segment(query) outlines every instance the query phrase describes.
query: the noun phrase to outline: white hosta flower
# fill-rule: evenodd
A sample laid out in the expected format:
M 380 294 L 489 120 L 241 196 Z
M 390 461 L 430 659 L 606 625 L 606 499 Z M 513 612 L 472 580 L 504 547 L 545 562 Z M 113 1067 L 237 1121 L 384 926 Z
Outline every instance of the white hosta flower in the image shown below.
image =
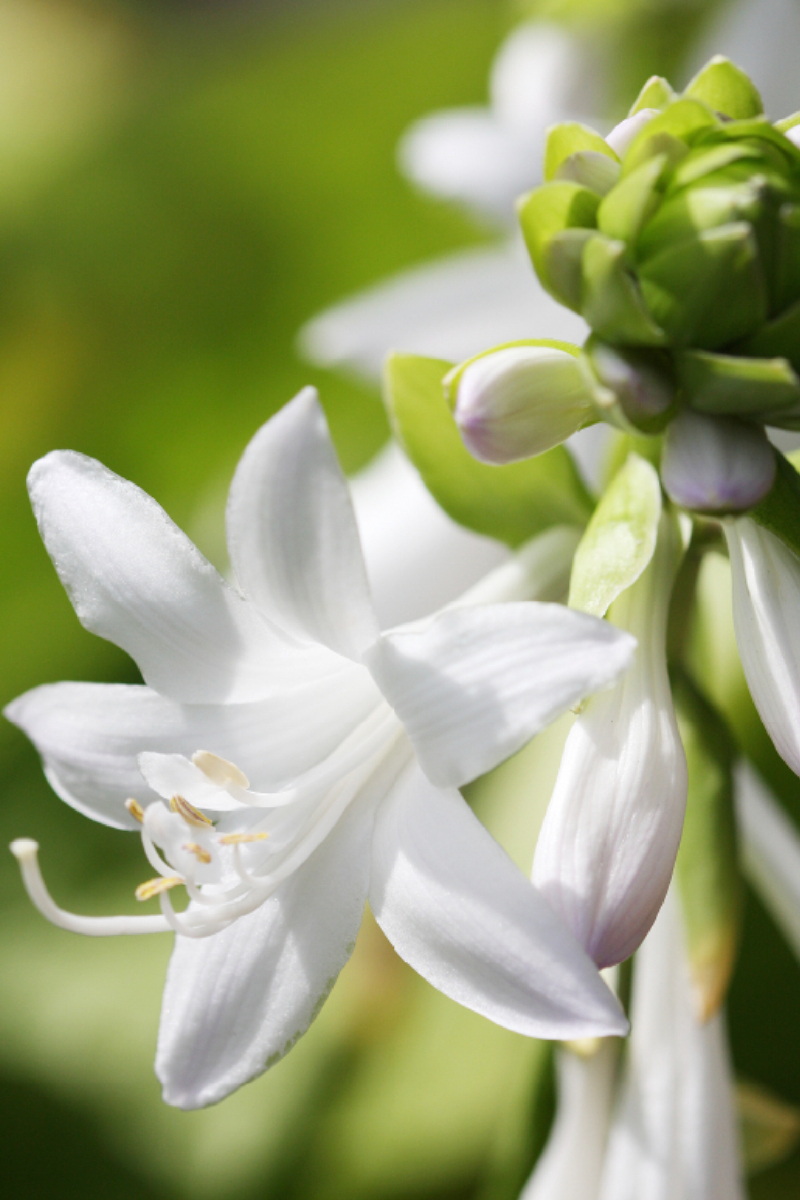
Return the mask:
M 800 775 L 800 632 L 798 628 L 800 609 L 800 560 L 780 539 L 751 518 L 742 517 L 724 521 L 731 566 L 734 624 L 738 650 L 751 695 L 763 722 L 778 751 L 795 773 Z
M 490 106 L 446 110 L 421 119 L 406 132 L 397 153 L 404 173 L 426 191 L 446 199 L 456 200 L 481 213 L 509 225 L 513 220 L 515 198 L 539 181 L 547 127 L 574 114 L 581 95 L 591 90 L 592 79 L 576 39 L 557 26 L 534 20 L 517 28 L 506 40 L 494 60 L 490 77 Z
M 519 1200 L 597 1200 L 611 1118 L 618 1062 L 618 1042 L 605 1038 L 595 1053 L 585 1057 L 566 1049 L 556 1052 L 558 1105 L 555 1120 L 546 1146 Z
M 732 1080 L 723 1018 L 719 1013 L 702 1025 L 695 1016 L 678 896 L 671 890 L 635 961 L 631 1014 L 631 1035 L 627 1047 L 627 1064 L 619 1106 L 612 1124 L 599 1191 L 585 1195 L 590 1200 L 745 1200 L 739 1160 Z
M 596 418 L 590 392 L 579 360 L 572 354 L 558 348 L 526 345 L 506 347 L 484 354 L 457 368 L 452 385 L 455 395 L 455 419 L 467 449 L 481 461 L 498 464 L 515 461 L 540 454 L 560 443 Z
M 397 951 L 443 992 L 502 1024 L 532 1036 L 571 1036 L 624 1029 L 618 1005 L 578 945 L 473 816 L 455 788 L 507 756 L 577 698 L 614 680 L 630 661 L 633 639 L 605 624 L 555 605 L 517 604 L 453 609 L 416 625 L 381 635 L 373 612 L 350 501 L 313 389 L 306 389 L 255 436 L 236 471 L 228 506 L 228 545 L 238 587 L 229 587 L 151 499 L 92 460 L 69 453 L 50 454 L 31 471 L 30 490 L 43 538 L 83 624 L 127 650 L 139 664 L 146 686 L 51 684 L 20 697 L 6 712 L 38 745 L 52 786 L 73 806 L 105 824 L 139 829 L 156 876 L 139 894 L 160 898 L 161 917 L 82 918 L 55 908 L 39 876 L 34 842 L 15 844 L 33 900 L 57 924 L 89 934 L 179 931 L 165 992 L 157 1065 L 168 1101 L 189 1108 L 216 1101 L 276 1061 L 309 1025 L 352 949 L 366 898 Z M 170 894 L 181 883 L 190 895 L 189 908 L 176 912 Z M 162 799 L 146 796 L 141 776 Z
M 535 853 L 532 879 L 600 967 L 623 961 L 637 948 L 654 920 L 669 884 L 681 834 L 687 791 L 686 763 L 674 713 L 667 671 L 665 642 L 670 593 L 681 554 L 679 527 L 674 516 L 662 514 L 655 554 L 642 576 L 613 603 L 609 618 L 638 637 L 636 664 L 616 688 L 589 701 L 571 729 Z
M 750 764 L 743 760 L 737 766 L 735 775 L 737 815 L 741 838 L 742 865 L 748 878 L 796 954 L 800 959 L 800 832 Z

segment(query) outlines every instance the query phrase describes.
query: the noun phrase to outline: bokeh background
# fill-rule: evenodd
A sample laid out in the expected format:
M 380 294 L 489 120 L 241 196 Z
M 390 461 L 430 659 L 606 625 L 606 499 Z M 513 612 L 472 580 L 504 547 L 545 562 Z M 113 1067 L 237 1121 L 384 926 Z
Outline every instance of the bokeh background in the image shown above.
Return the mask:
M 503 0 L 208 0 L 0 0 L 0 559 L 1 701 L 37 684 L 62 679 L 135 681 L 135 669 L 120 651 L 81 630 L 40 543 L 25 494 L 25 474 L 33 459 L 58 446 L 92 454 L 157 497 L 215 563 L 224 566 L 222 509 L 228 480 L 247 438 L 306 382 L 318 384 L 346 470 L 365 464 L 389 434 L 378 395 L 366 385 L 303 364 L 294 349 L 298 327 L 321 308 L 401 267 L 490 236 L 459 211 L 415 192 L 396 172 L 395 143 L 411 120 L 435 108 L 484 101 L 491 57 L 514 22 L 534 14 L 564 20 L 581 30 L 605 63 L 604 117 L 621 117 L 645 76 L 658 70 L 681 84 L 723 6 L 689 0 L 587 0 L 527 4 Z M 0 1089 L 4 1195 L 16 1198 L 279 1200 L 506 1200 L 516 1196 L 544 1134 L 553 1096 L 548 1048 L 495 1028 L 440 996 L 405 969 L 369 921 L 334 994 L 306 1038 L 267 1075 L 210 1111 L 186 1114 L 165 1108 L 151 1067 L 169 938 L 84 940 L 51 928 L 30 908 L 10 855 L 0 858 Z M 17 730 L 1 724 L 0 844 L 25 834 L 41 842 L 44 873 L 60 903 L 83 912 L 128 911 L 145 868 L 137 839 L 89 823 L 60 802 L 45 784 L 36 755 Z M 738 1069 L 800 1106 L 800 969 L 752 897 L 730 1013 Z M 800 1159 L 795 1157 L 753 1179 L 756 1200 L 800 1194 Z M 752 751 L 785 801 L 800 811 L 797 783 L 751 731 Z

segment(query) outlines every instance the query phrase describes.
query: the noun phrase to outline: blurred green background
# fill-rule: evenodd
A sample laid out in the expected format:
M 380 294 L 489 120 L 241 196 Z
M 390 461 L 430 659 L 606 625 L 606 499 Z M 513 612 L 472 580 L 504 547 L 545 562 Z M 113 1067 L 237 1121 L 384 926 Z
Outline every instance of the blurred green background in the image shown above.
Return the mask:
M 25 493 L 25 471 L 36 457 L 59 446 L 96 456 L 152 493 L 214 561 L 223 564 L 222 505 L 234 463 L 254 430 L 305 383 L 318 383 L 346 469 L 364 464 L 388 435 L 379 399 L 362 386 L 301 364 L 292 349 L 297 328 L 318 309 L 398 268 L 488 236 L 457 211 L 416 194 L 395 172 L 395 143 L 410 120 L 438 107 L 484 101 L 491 56 L 516 19 L 534 12 L 594 24 L 599 48 L 611 64 L 606 117 L 620 116 L 647 73 L 676 72 L 712 13 L 710 4 L 623 0 L 540 4 L 487 0 L 350 0 L 280 4 L 97 0 L 0 0 L 0 395 L 4 407 L 0 483 L 2 701 L 38 683 L 61 679 L 136 680 L 126 656 L 80 629 L 38 538 Z M 533 1159 L 552 1102 L 548 1048 L 504 1032 L 447 1001 L 407 971 L 370 922 L 320 1019 L 284 1062 L 215 1109 L 186 1115 L 164 1107 L 151 1069 L 168 938 L 85 941 L 51 928 L 28 906 L 11 855 L 1 857 L 0 1077 L 4 1194 L 16 1198 L 252 1198 L 499 1200 L 516 1196 Z M 0 844 L 25 834 L 41 841 L 44 873 L 61 904 L 85 912 L 126 911 L 144 869 L 138 840 L 94 825 L 55 799 L 25 738 L 4 722 Z M 800 969 L 753 900 L 730 1012 L 737 1057 L 744 1073 L 800 1105 L 800 1048 L 793 1025 L 800 1002 Z M 798 1159 L 761 1175 L 752 1188 L 758 1198 L 798 1195 Z M 752 747 L 788 803 L 800 804 L 796 784 L 761 741 Z M 499 827 L 520 815 L 481 813 Z

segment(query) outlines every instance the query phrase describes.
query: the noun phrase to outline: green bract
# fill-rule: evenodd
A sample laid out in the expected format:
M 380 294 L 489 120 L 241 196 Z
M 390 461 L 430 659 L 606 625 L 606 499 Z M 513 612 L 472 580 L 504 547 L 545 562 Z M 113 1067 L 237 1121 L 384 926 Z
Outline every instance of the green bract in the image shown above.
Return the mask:
M 559 301 L 582 315 L 592 329 L 585 360 L 598 385 L 595 400 L 599 415 L 623 427 L 658 433 L 684 404 L 710 415 L 730 415 L 789 428 L 800 427 L 800 152 L 792 139 L 795 117 L 773 126 L 763 115 L 760 97 L 750 80 L 728 60 L 714 58 L 678 97 L 663 79 L 649 80 L 625 121 L 605 141 L 587 127 L 571 123 L 551 128 L 545 158 L 546 182 L 519 202 L 520 221 L 534 265 L 544 287 Z

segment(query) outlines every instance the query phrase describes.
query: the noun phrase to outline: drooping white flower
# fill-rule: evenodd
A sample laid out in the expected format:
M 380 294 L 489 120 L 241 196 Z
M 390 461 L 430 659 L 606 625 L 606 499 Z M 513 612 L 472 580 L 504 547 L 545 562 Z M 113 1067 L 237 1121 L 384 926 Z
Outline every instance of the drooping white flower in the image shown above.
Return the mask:
M 237 469 L 228 506 L 229 548 L 238 588 L 228 586 L 155 503 L 133 486 L 81 455 L 52 453 L 34 467 L 29 485 L 43 538 L 84 626 L 127 649 L 141 668 L 146 686 L 51 684 L 24 695 L 6 710 L 39 747 L 52 786 L 73 806 L 108 825 L 141 829 L 144 848 L 157 874 L 139 895 L 160 897 L 161 917 L 84 918 L 57 909 L 43 887 L 33 842 L 15 843 L 32 898 L 54 922 L 90 935 L 176 929 L 179 933 L 165 992 L 157 1065 L 169 1102 L 191 1108 L 218 1100 L 283 1055 L 310 1023 L 351 951 L 366 897 L 396 950 L 442 991 L 496 1021 L 526 1034 L 569 1037 L 624 1029 L 618 1006 L 577 943 L 471 814 L 455 789 L 515 750 L 546 722 L 585 694 L 614 680 L 630 661 L 633 640 L 608 625 L 556 605 L 512 604 L 451 609 L 427 621 L 380 635 L 372 608 L 349 498 L 313 389 L 306 389 L 255 436 Z M 185 884 L 191 904 L 177 913 L 169 896 L 176 885 Z
M 737 764 L 735 775 L 735 799 L 741 839 L 742 865 L 745 873 L 794 951 L 800 959 L 800 833 L 751 765 L 744 759 Z
M 631 1036 L 624 1048 L 625 1060 L 621 1080 L 616 1080 L 617 1043 L 605 1040 L 594 1057 L 583 1059 L 562 1050 L 559 1057 L 558 1113 L 547 1145 L 520 1200 L 744 1200 L 734 1106 L 733 1086 L 722 1013 L 702 1024 L 696 1017 L 679 898 L 671 887 L 653 927 L 635 957 L 631 1010 Z
M 731 568 L 734 624 L 738 651 L 752 698 L 775 747 L 796 774 L 800 774 L 800 638 L 798 627 L 800 608 L 800 559 L 777 537 L 750 517 L 726 520 L 723 525 L 728 545 Z
M 548 1141 L 519 1200 L 597 1200 L 612 1113 L 618 1062 L 618 1043 L 611 1039 L 603 1039 L 598 1049 L 587 1057 L 559 1048 L 556 1059 L 558 1107 Z
M 669 885 L 681 833 L 687 793 L 686 763 L 673 708 L 666 662 L 666 632 L 670 593 L 681 554 L 679 527 L 673 515 L 662 514 L 655 552 L 647 570 L 612 604 L 610 619 L 636 635 L 639 643 L 634 667 L 614 689 L 591 699 L 569 733 L 557 779 L 536 848 L 532 879 L 601 968 L 623 961 L 638 947 L 653 922 Z
M 671 889 L 654 925 L 636 956 L 631 1011 L 631 1036 L 627 1045 L 627 1065 L 617 1112 L 612 1123 L 601 1181 L 595 1200 L 744 1200 L 738 1145 L 732 1081 L 723 1016 L 718 1013 L 703 1025 L 696 1019 L 678 897 Z

